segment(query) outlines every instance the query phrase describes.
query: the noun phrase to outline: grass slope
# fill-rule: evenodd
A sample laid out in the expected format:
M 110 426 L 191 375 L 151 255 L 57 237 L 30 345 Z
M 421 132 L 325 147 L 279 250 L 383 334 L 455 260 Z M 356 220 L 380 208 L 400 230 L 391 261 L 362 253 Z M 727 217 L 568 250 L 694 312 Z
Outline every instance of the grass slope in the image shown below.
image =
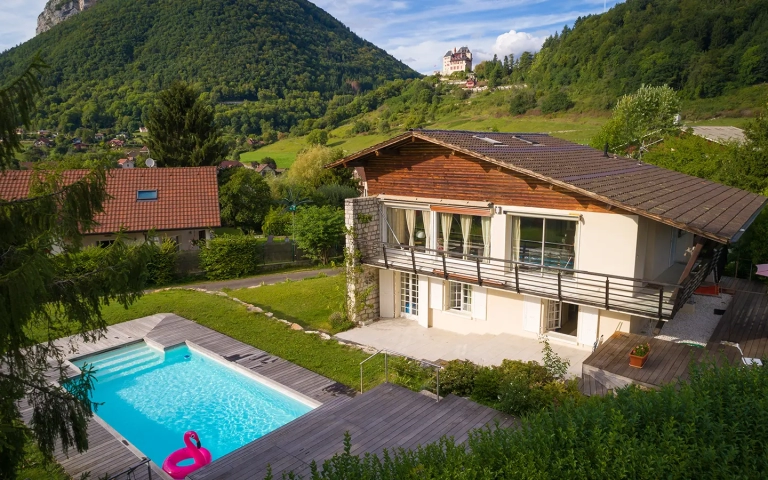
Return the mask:
M 228 292 L 231 296 L 260 307 L 275 314 L 279 318 L 292 321 L 308 329 L 321 330 L 330 333 L 339 333 L 333 329 L 328 319 L 332 313 L 340 310 L 344 299 L 344 279 L 341 275 L 337 276 L 309 278 L 303 280 L 286 282 L 254 288 L 241 289 Z

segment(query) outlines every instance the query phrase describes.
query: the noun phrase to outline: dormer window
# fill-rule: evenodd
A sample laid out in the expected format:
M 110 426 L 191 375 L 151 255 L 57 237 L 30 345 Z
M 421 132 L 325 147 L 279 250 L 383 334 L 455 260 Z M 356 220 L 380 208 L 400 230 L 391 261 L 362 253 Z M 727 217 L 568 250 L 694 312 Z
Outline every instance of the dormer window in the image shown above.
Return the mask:
M 136 197 L 137 201 L 153 201 L 158 199 L 158 190 L 138 190 Z

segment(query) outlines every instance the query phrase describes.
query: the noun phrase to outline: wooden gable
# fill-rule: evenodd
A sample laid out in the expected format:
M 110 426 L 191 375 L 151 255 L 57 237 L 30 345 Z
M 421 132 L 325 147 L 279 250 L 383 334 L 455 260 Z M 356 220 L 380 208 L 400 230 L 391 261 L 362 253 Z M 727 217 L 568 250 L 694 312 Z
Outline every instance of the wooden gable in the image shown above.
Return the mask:
M 399 146 L 383 149 L 351 162 L 349 166 L 360 166 L 364 168 L 369 195 L 387 194 L 391 195 L 492 202 L 496 204 L 580 211 L 611 212 L 606 204 L 577 193 L 565 190 L 538 179 L 520 174 L 493 164 L 420 139 Z

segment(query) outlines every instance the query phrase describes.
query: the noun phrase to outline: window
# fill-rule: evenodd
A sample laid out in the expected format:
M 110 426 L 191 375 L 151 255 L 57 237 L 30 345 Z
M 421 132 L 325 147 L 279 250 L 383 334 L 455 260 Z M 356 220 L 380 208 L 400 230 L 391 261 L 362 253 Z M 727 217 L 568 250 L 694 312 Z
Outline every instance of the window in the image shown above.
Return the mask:
M 465 255 L 473 255 L 485 257 L 490 257 L 490 217 L 486 217 L 474 215 L 461 215 L 441 212 L 437 214 L 438 232 L 437 249 L 453 252 Z
M 429 242 L 430 234 L 430 212 L 419 210 L 387 207 L 386 212 L 386 239 L 387 243 L 394 244 L 407 245 L 419 247 L 427 247 Z
M 99 240 L 101 241 L 96 241 L 96 246 L 103 248 L 106 248 L 114 244 L 115 240 Z
M 577 220 L 525 217 L 514 216 L 512 220 L 512 260 L 539 265 L 546 267 L 553 267 L 567 269 L 573 269 L 575 260 L 575 243 Z
M 136 197 L 138 201 L 149 201 L 158 199 L 158 190 L 138 190 Z
M 199 241 L 203 241 L 206 240 L 206 231 L 204 230 L 199 230 L 198 233 L 198 239 Z
M 456 282 L 449 282 L 449 309 L 465 312 L 471 312 L 472 308 L 472 285 Z
M 401 288 L 400 309 L 402 314 L 418 316 L 418 299 L 419 295 L 418 288 L 418 275 L 406 273 L 401 273 Z

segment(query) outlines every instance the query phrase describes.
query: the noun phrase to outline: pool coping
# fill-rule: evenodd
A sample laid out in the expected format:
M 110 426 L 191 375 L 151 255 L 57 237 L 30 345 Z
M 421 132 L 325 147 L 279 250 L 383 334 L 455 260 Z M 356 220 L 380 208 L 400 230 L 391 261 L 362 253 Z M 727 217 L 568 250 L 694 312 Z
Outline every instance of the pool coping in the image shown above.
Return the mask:
M 67 369 L 67 379 L 81 375 L 81 370 L 73 363 L 84 358 L 143 342 L 149 346 L 163 351 L 185 344 L 191 349 L 222 365 L 263 384 L 311 408 L 310 412 L 337 396 L 354 396 L 353 390 L 323 376 L 237 340 L 174 314 L 155 314 L 108 327 L 105 335 L 94 342 L 85 343 L 74 337 L 68 337 L 57 342 L 77 342 L 84 351 L 76 351 L 65 359 L 63 364 Z M 104 455 L 104 448 L 126 460 L 120 449 L 126 450 L 136 457 L 134 464 L 138 464 L 145 455 L 94 411 L 92 419 L 96 425 L 107 431 L 116 442 L 110 442 L 108 438 L 89 444 L 90 449 L 80 454 L 71 452 L 67 457 L 58 450 L 55 456 L 70 476 L 77 477 L 88 470 L 94 478 L 100 478 L 105 473 L 113 474 L 127 467 L 113 468 L 109 460 L 113 455 Z M 153 473 L 167 480 L 172 480 L 155 462 L 150 460 Z M 316 398 L 302 392 L 284 383 L 293 384 Z M 101 452 L 89 455 L 94 449 Z M 254 371 L 263 368 L 265 373 Z M 83 464 L 93 468 L 84 469 Z

